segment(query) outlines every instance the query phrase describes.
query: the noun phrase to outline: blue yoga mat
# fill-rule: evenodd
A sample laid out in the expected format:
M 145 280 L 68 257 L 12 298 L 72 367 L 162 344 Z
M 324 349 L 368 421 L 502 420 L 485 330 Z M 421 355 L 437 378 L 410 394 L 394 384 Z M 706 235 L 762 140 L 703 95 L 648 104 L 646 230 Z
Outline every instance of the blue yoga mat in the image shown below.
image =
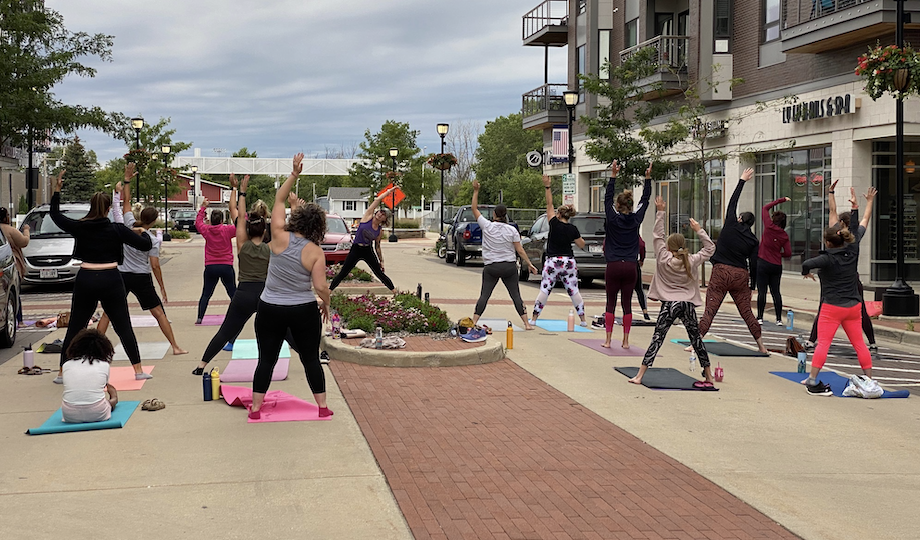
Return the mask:
M 55 433 L 121 428 L 123 427 L 141 402 L 137 401 L 119 401 L 113 410 L 110 419 L 102 422 L 84 423 L 65 423 L 62 419 L 62 412 L 60 408 L 52 414 L 50 418 L 39 427 L 27 430 L 25 434 L 35 435 Z
M 839 397 L 844 397 L 843 392 L 849 380 L 849 378 L 830 371 L 822 371 L 818 378 L 822 382 L 826 383 L 830 386 L 834 396 Z M 808 373 L 788 372 L 769 372 L 775 375 L 796 383 L 801 383 L 802 380 L 808 377 Z M 881 398 L 906 398 L 910 396 L 910 392 L 907 390 L 891 391 L 885 390 Z
M 535 325 L 540 328 L 552 332 L 567 332 L 567 321 L 563 320 L 558 320 L 546 319 L 548 320 L 538 319 Z M 593 332 L 587 328 L 579 326 L 577 321 L 574 328 L 574 332 L 585 332 L 589 333 Z
M 257 341 L 254 339 L 238 339 L 234 344 L 232 355 L 232 359 L 259 359 Z M 291 356 L 290 349 L 288 343 L 284 341 L 278 358 L 290 358 Z

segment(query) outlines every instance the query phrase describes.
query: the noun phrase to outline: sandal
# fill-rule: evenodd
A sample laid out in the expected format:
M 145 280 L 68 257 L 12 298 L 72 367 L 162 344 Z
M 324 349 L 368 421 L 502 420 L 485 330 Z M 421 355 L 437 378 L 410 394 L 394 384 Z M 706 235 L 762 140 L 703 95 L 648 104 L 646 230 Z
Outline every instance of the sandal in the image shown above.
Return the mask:
M 31 374 L 32 368 L 24 367 L 22 367 L 17 373 L 21 375 L 27 375 Z
M 152 398 L 146 405 L 146 410 L 151 411 L 156 411 L 165 408 L 166 404 L 156 398 Z
M 692 386 L 697 389 L 710 390 L 715 389 L 714 384 L 710 382 L 706 381 L 695 381 Z
M 38 367 L 39 366 L 35 366 L 29 371 L 28 375 L 41 375 L 43 372 L 42 368 Z
M 142 410 L 148 410 L 152 400 L 150 399 L 146 399 L 142 404 Z

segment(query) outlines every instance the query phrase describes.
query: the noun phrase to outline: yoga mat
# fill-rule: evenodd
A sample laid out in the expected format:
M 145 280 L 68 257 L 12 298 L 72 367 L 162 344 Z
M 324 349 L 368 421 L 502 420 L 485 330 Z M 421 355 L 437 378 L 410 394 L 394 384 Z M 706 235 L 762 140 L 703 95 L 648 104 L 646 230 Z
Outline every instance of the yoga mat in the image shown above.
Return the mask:
M 271 391 L 266 394 L 261 410 L 261 418 L 257 420 L 248 419 L 248 423 L 258 423 L 292 421 L 325 420 L 331 420 L 332 416 L 320 418 L 318 414 L 318 406 L 281 391 Z M 231 406 L 242 407 L 247 411 L 252 402 L 252 393 L 251 388 L 228 385 L 221 385 L 221 391 L 226 402 Z
M 709 391 L 717 391 L 718 388 L 705 389 L 699 388 L 695 388 L 693 385 L 697 380 L 674 368 L 653 368 L 648 369 L 642 380 L 642 385 L 649 388 L 654 389 L 688 390 Z M 616 367 L 613 369 L 630 378 L 635 377 L 639 369 L 638 367 Z
M 646 320 L 641 315 L 637 316 L 634 316 L 631 326 L 641 326 L 639 327 L 647 326 L 652 327 L 656 326 L 657 319 L 657 315 L 652 317 L 650 313 L 651 320 Z M 615 325 L 623 326 L 623 323 L 621 317 L 615 317 Z
M 119 401 L 116 406 L 112 411 L 112 415 L 110 419 L 104 422 L 86 423 L 65 423 L 62 419 L 62 412 L 60 408 L 52 414 L 50 418 L 39 427 L 30 429 L 24 433 L 34 435 L 69 432 L 119 428 L 123 427 L 136 409 L 140 402 L 138 401 Z
M 231 360 L 220 374 L 220 378 L 222 382 L 252 382 L 258 361 L 254 359 L 242 359 L 238 360 Z M 279 358 L 274 368 L 271 380 L 276 381 L 284 380 L 288 377 L 289 364 L 290 358 Z
M 647 349 L 632 345 L 627 349 L 622 349 L 622 342 L 612 338 L 610 348 L 605 348 L 601 346 L 605 341 L 602 339 L 570 339 L 570 341 L 609 356 L 630 357 L 644 357 Z
M 225 316 L 224 314 L 219 314 L 215 315 L 205 315 L 202 320 L 201 326 L 219 326 L 223 323 Z
M 704 340 L 707 352 L 713 355 L 719 356 L 742 357 L 768 357 L 770 353 L 762 353 L 758 351 L 737 346 L 733 344 L 721 342 L 710 342 Z M 686 346 L 691 343 L 687 340 L 671 340 L 677 343 Z
M 537 319 L 536 326 L 542 329 L 552 332 L 567 332 L 567 321 L 563 320 L 543 319 Z M 574 332 L 585 333 L 593 332 L 587 328 L 579 326 L 577 321 L 574 328 Z
M 162 359 L 170 348 L 169 342 L 142 342 L 138 344 L 141 360 L 158 360 Z M 118 361 L 129 360 L 123 346 L 120 342 L 115 348 L 115 353 L 113 360 Z
M 508 319 L 492 319 L 482 318 L 478 320 L 477 324 L 481 326 L 485 325 L 490 327 L 493 332 L 502 331 L 506 331 L 508 326 Z M 512 322 L 512 327 L 514 331 L 522 331 L 525 329 Z
M 259 355 L 258 352 L 257 341 L 254 339 L 238 339 L 234 344 L 232 355 L 232 359 L 258 359 Z M 278 358 L 290 358 L 291 356 L 289 345 L 284 341 Z
M 130 317 L 132 328 L 148 327 L 157 327 L 158 323 L 156 319 L 151 315 L 131 315 Z
M 818 378 L 820 382 L 826 383 L 830 386 L 834 396 L 839 397 L 843 397 L 843 391 L 847 385 L 849 378 L 834 372 L 825 370 L 820 373 Z M 808 373 L 786 372 L 770 372 L 770 373 L 790 381 L 801 384 L 801 381 L 808 377 Z M 906 398 L 910 396 L 909 390 L 889 391 L 885 389 L 881 398 Z
M 131 391 L 140 390 L 148 379 L 140 380 L 136 380 L 133 366 L 124 366 L 120 367 L 110 367 L 109 383 L 118 391 Z M 141 366 L 144 373 L 151 373 L 155 366 Z

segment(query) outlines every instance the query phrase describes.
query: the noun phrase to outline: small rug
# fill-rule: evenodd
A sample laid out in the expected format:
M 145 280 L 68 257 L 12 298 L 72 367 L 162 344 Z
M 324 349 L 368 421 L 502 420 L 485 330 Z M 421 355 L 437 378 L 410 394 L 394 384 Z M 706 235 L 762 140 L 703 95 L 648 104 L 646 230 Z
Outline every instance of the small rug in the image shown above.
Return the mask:
M 202 320 L 200 326 L 220 326 L 223 322 L 225 318 L 225 314 L 219 314 L 215 315 L 205 315 Z
M 220 373 L 220 380 L 223 382 L 252 382 L 258 362 L 259 361 L 255 359 L 230 360 L 224 371 Z M 279 358 L 274 368 L 271 380 L 276 381 L 286 380 L 288 374 L 290 358 Z
M 604 339 L 578 339 L 570 338 L 570 341 L 609 356 L 626 357 L 644 357 L 647 349 L 631 345 L 629 349 L 623 349 L 621 340 L 611 339 L 611 347 L 607 348 L 600 346 L 604 343 Z
M 823 370 L 819 375 L 818 380 L 829 385 L 835 397 L 844 397 L 843 392 L 850 378 L 841 375 L 832 371 Z M 788 372 L 770 372 L 770 373 L 782 378 L 799 384 L 808 377 L 808 373 Z M 885 389 L 881 398 L 906 398 L 910 396 L 910 392 L 906 390 L 890 391 Z
M 506 331 L 508 326 L 508 319 L 503 319 L 482 318 L 478 320 L 477 324 L 481 326 L 488 326 L 493 332 L 502 331 Z M 525 329 L 512 322 L 512 327 L 514 331 L 522 331 Z
M 697 380 L 674 368 L 653 368 L 648 369 L 642 380 L 642 385 L 649 388 L 654 389 L 685 390 L 712 391 L 718 391 L 716 387 L 705 389 L 692 386 Z M 614 369 L 629 378 L 635 377 L 638 372 L 639 368 L 630 366 L 631 367 L 615 367 Z
M 60 408 L 52 414 L 48 420 L 43 423 L 40 427 L 27 430 L 26 434 L 34 435 L 69 432 L 96 430 L 119 428 L 123 427 L 141 402 L 137 401 L 119 401 L 113 410 L 111 418 L 107 421 L 90 423 L 64 423 L 62 417 L 62 412 Z
M 162 360 L 170 348 L 169 342 L 140 342 L 138 344 L 141 360 Z M 115 348 L 115 354 L 113 358 L 114 361 L 124 361 L 129 360 L 123 346 L 120 342 Z
M 247 419 L 249 423 L 259 423 L 293 421 L 332 420 L 332 416 L 320 418 L 318 414 L 319 410 L 316 405 L 281 391 L 271 391 L 266 394 L 261 410 L 261 418 L 257 420 Z M 221 385 L 221 391 L 226 402 L 230 405 L 236 407 L 242 407 L 245 412 L 252 403 L 252 388 L 227 385 Z
M 232 359 L 259 359 L 257 341 L 254 339 L 238 339 L 234 344 L 232 355 Z M 287 342 L 283 342 L 279 357 L 280 358 L 290 358 L 291 356 L 290 348 Z
M 151 327 L 157 327 L 158 323 L 156 319 L 151 315 L 131 315 L 130 317 L 132 328 Z
M 739 357 L 768 357 L 770 353 L 762 353 L 757 350 L 745 348 L 729 343 L 719 342 L 704 340 L 705 346 L 708 353 L 718 356 Z M 685 346 L 691 343 L 687 340 L 672 340 L 672 342 Z
M 135 379 L 135 372 L 133 366 L 114 366 L 110 368 L 109 383 L 118 391 L 133 391 L 140 390 L 148 379 L 138 380 Z M 155 366 L 141 366 L 144 373 L 151 373 Z
M 650 313 L 651 320 L 645 320 L 641 315 L 637 316 L 635 314 L 632 322 L 630 326 L 637 327 L 652 327 L 656 326 L 657 320 L 657 315 L 653 316 Z M 615 317 L 615 325 L 623 326 L 623 323 L 621 317 Z
M 554 332 L 567 332 L 567 320 L 542 319 L 537 319 L 536 326 L 547 331 Z M 577 321 L 574 328 L 574 332 L 581 333 L 590 333 L 593 331 L 588 328 L 580 327 Z

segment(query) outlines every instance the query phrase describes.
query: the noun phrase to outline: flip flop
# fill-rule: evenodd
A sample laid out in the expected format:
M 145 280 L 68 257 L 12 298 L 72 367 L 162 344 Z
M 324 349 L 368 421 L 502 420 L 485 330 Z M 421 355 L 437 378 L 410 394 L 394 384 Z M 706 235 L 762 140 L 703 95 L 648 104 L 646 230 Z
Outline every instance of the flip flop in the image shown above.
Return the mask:
M 32 370 L 32 368 L 24 367 L 22 367 L 17 373 L 21 375 L 30 375 Z
M 41 375 L 43 372 L 42 368 L 36 366 L 32 368 L 28 374 L 31 375 Z
M 705 381 L 697 381 L 693 383 L 693 387 L 697 389 L 710 390 L 711 390 L 715 388 L 713 383 Z

